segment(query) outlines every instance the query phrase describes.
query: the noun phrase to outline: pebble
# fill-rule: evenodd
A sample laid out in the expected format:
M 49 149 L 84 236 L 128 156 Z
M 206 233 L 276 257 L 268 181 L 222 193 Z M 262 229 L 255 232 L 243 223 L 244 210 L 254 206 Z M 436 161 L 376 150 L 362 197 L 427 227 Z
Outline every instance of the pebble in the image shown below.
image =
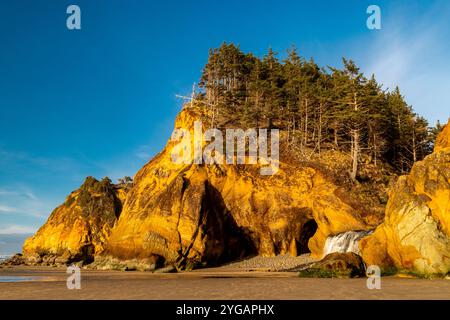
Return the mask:
M 273 257 L 268 257 L 256 256 L 239 261 L 234 262 L 224 265 L 218 268 L 230 269 L 242 271 L 260 270 L 275 271 L 287 271 L 290 269 L 297 269 L 302 266 L 305 265 L 305 266 L 318 260 L 312 258 L 309 254 L 305 254 L 295 257 L 288 255 L 280 255 Z

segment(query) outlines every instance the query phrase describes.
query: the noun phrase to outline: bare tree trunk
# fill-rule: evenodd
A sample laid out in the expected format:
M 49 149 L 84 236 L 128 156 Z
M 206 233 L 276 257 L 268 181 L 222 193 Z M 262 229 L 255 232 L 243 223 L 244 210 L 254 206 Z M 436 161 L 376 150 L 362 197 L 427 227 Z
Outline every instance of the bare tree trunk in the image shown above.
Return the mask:
M 303 147 L 304 141 L 303 136 L 304 124 L 304 120 L 301 116 L 300 121 L 299 125 L 298 123 L 299 133 L 299 138 L 300 148 L 303 153 Z
M 374 132 L 373 136 L 374 150 L 374 164 L 376 168 L 377 166 L 377 146 L 376 139 L 376 135 Z
M 305 124 L 304 139 L 304 143 L 305 147 L 307 146 L 308 138 L 308 99 L 305 99 Z
M 318 140 L 317 138 L 318 143 L 317 145 L 319 157 L 320 157 L 321 152 L 321 148 L 322 130 L 322 103 L 320 103 L 319 106 L 319 119 L 318 136 Z
M 353 149 L 352 164 L 351 179 L 356 182 L 356 178 L 358 170 L 358 161 L 360 153 L 360 136 L 359 129 L 353 129 L 352 131 L 353 143 Z M 354 107 L 354 111 L 358 113 L 358 110 L 357 93 L 355 91 L 354 96 L 354 102 L 353 100 Z
M 295 120 L 295 116 L 293 116 L 293 128 L 292 139 L 292 143 L 295 143 L 295 130 L 296 126 L 295 128 L 296 123 Z
M 359 130 L 355 129 L 352 132 L 353 141 L 352 148 L 352 164 L 351 179 L 355 182 L 358 170 L 359 147 L 359 138 L 360 140 L 359 134 Z
M 338 144 L 338 132 L 337 125 L 333 128 L 334 138 L 334 143 L 337 148 L 339 147 Z
M 290 143 L 290 124 L 288 121 L 287 130 L 287 142 L 289 146 Z

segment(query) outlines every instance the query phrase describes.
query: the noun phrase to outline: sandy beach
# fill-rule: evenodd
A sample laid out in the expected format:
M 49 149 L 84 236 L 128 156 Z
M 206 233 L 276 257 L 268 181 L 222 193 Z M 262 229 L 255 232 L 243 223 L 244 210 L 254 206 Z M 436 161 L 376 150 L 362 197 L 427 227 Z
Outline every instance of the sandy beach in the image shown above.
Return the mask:
M 450 281 L 441 279 L 430 280 L 409 278 L 383 277 L 380 290 L 369 290 L 366 286 L 366 279 L 322 279 L 300 278 L 293 272 L 240 271 L 222 267 L 168 274 L 160 274 L 145 272 L 99 271 L 81 270 L 81 290 L 68 290 L 66 284 L 68 275 L 65 268 L 41 267 L 11 267 L 0 269 L 0 299 L 179 299 L 183 300 L 210 299 L 362 299 L 450 299 Z

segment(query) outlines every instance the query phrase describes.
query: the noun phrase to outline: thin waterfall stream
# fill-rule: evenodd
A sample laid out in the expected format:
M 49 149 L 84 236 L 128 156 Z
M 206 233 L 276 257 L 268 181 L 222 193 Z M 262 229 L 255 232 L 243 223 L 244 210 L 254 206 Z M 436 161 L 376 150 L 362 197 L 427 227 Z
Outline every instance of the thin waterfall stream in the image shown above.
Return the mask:
M 360 255 L 358 243 L 360 239 L 369 235 L 373 232 L 371 231 L 349 231 L 328 237 L 325 243 L 323 257 L 330 253 L 337 252 L 343 253 L 348 252 L 352 252 Z

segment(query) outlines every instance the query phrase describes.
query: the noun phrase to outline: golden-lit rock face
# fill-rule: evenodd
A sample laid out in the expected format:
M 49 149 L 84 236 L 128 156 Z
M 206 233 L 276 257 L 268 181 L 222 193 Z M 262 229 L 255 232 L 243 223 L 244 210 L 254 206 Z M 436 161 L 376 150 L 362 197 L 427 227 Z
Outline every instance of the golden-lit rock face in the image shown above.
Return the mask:
M 449 124 L 438 137 L 434 153 L 428 156 L 422 161 L 415 163 L 409 175 L 400 177 L 396 184 L 391 190 L 386 212 L 385 220 L 372 235 L 360 241 L 360 247 L 365 264 L 372 264 L 387 268 L 394 266 L 399 269 L 412 270 L 423 273 L 437 273 L 446 274 L 450 269 L 450 163 Z
M 443 129 L 441 133 L 437 137 L 434 149 L 435 152 L 448 148 L 450 148 L 450 120 L 449 123 Z
M 136 174 L 132 187 L 119 187 L 106 180 L 99 181 L 88 177 L 79 190 L 73 192 L 60 207 L 56 208 L 44 226 L 32 237 L 26 241 L 23 249 L 24 255 L 29 261 L 49 263 L 66 263 L 80 260 L 88 262 L 100 255 L 124 260 L 161 261 L 183 268 L 198 265 L 212 265 L 252 254 L 271 256 L 282 254 L 296 255 L 310 251 L 315 258 L 321 258 L 325 241 L 328 236 L 352 230 L 370 230 L 380 222 L 368 212 L 362 212 L 363 204 L 356 202 L 314 165 L 295 165 L 280 161 L 279 170 L 275 175 L 265 176 L 260 174 L 260 165 L 192 164 L 175 164 L 170 156 L 176 142 L 169 141 L 165 148 Z M 360 240 L 361 254 L 366 264 L 390 268 L 407 269 L 427 273 L 447 273 L 450 269 L 450 127 L 447 125 L 437 139 L 434 153 L 414 165 L 409 175 L 400 177 L 391 190 L 384 221 L 373 234 Z M 204 110 L 194 106 L 183 110 L 177 117 L 175 128 L 183 128 L 193 133 L 194 121 L 204 119 Z
M 116 221 L 122 207 L 122 202 L 126 195 L 124 190 L 117 188 L 106 180 L 100 182 L 89 176 L 82 186 L 67 197 L 65 203 L 55 209 L 47 221 L 34 236 L 26 240 L 23 249 L 24 254 L 31 262 L 65 263 L 73 261 L 91 261 L 94 256 L 103 252 L 105 243 L 109 236 L 111 229 Z
M 27 257 L 38 255 L 62 257 L 62 261 L 87 260 L 99 255 L 125 260 L 134 259 L 161 259 L 182 268 L 198 265 L 212 265 L 251 254 L 270 256 L 281 254 L 296 255 L 310 251 L 316 257 L 321 258 L 324 244 L 328 236 L 351 230 L 366 230 L 375 228 L 367 222 L 376 220 L 346 199 L 347 195 L 320 171 L 309 165 L 293 165 L 281 162 L 279 170 L 275 175 L 269 176 L 260 175 L 260 165 L 227 165 L 174 164 L 170 154 L 176 142 L 169 141 L 164 150 L 142 168 L 135 176 L 133 185 L 127 193 L 110 184 L 102 189 L 98 187 L 99 182 L 89 180 L 80 189 L 69 196 L 65 204 L 57 208 L 43 227 L 25 243 L 24 252 Z M 177 117 L 175 128 L 183 128 L 192 132 L 194 121 L 201 120 L 205 111 L 194 106 L 183 110 Z
M 280 163 L 280 170 L 273 176 L 261 176 L 258 165 L 212 165 L 174 164 L 169 156 L 174 142 L 169 142 L 166 148 L 136 174 L 133 187 L 129 193 L 117 225 L 112 231 L 107 248 L 108 253 L 121 259 L 140 258 L 156 255 L 164 257 L 167 263 L 177 263 L 181 265 L 204 263 L 213 264 L 254 253 L 266 256 L 289 253 L 293 255 L 311 251 L 316 257 L 321 257 L 324 243 L 328 235 L 353 230 L 366 230 L 370 228 L 359 215 L 358 209 L 353 207 L 338 196 L 338 187 L 325 178 L 318 170 L 308 166 L 294 167 L 285 163 Z M 175 127 L 192 130 L 193 122 L 202 117 L 197 108 L 185 108 L 177 118 Z

